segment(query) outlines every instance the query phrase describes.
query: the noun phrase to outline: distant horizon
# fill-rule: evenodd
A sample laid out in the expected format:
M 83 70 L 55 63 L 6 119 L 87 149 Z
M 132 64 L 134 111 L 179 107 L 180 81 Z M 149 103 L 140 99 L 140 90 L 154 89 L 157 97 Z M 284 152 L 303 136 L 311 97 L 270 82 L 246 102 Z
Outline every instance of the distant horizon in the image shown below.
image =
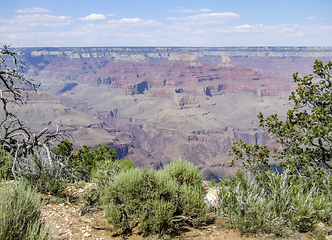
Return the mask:
M 113 45 L 105 46 L 51 46 L 53 47 L 45 46 L 38 46 L 28 47 L 30 46 L 24 47 L 25 46 L 19 47 L 14 47 L 11 45 L 7 45 L 7 47 L 14 48 L 332 48 L 332 46 L 284 46 L 280 45 L 270 46 L 211 46 L 213 47 L 205 46 L 155 46 L 111 46 Z
M 192 49 L 199 48 L 267 48 L 265 49 L 272 48 L 286 48 L 284 49 L 291 48 L 314 48 L 324 48 L 331 49 L 332 51 L 332 46 L 221 46 L 215 47 L 197 46 L 199 47 L 193 46 L 54 46 L 50 47 L 46 46 L 23 47 L 14 47 L 10 45 L 8 46 L 11 48 L 17 49 L 38 48 L 44 48 L 42 49 L 51 48 L 133 48 L 131 49 L 138 48 L 182 48 L 187 49 L 194 48 Z

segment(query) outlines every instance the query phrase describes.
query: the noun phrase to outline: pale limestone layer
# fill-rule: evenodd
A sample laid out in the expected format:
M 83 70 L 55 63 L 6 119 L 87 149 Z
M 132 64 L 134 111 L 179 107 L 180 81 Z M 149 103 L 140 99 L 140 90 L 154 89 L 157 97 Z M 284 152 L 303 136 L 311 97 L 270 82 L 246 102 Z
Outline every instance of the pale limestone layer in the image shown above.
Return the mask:
M 223 54 L 222 59 L 220 63 L 217 67 L 234 67 L 234 66 L 230 59 L 228 55 L 224 55 Z
M 182 58 L 183 61 L 195 62 L 197 57 L 218 57 L 226 55 L 233 57 L 248 57 L 252 58 L 261 57 L 279 58 L 290 57 L 312 57 L 317 58 L 332 57 L 332 47 L 240 47 L 226 48 L 228 47 L 220 48 L 170 48 L 166 47 L 152 48 L 120 48 L 110 47 L 104 48 L 53 48 L 49 50 L 43 49 L 33 49 L 29 50 L 28 48 L 18 52 L 21 54 L 26 50 L 31 51 L 31 57 L 48 56 L 56 56 L 68 58 L 80 58 L 84 59 L 89 58 L 107 58 L 111 59 L 117 57 L 121 61 L 128 61 L 132 60 L 141 61 L 145 58 L 160 58 L 172 60 L 179 60 Z M 194 55 L 189 53 L 189 52 L 194 53 Z
M 171 53 L 169 57 L 168 58 L 169 61 L 181 61 L 185 63 L 189 66 L 191 67 L 198 66 L 202 66 L 202 65 L 195 54 L 191 53 L 188 51 L 182 51 L 184 52 L 179 52 Z

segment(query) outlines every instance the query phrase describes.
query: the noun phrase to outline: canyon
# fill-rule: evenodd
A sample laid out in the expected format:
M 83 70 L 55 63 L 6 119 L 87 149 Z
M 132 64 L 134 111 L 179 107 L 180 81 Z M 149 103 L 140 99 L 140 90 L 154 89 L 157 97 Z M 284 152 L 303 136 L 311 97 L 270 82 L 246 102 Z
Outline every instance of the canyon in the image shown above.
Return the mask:
M 117 158 L 130 158 L 136 166 L 150 165 L 158 169 L 175 158 L 182 158 L 194 163 L 200 168 L 207 179 L 233 176 L 237 168 L 230 168 L 231 157 L 227 155 L 234 141 L 243 140 L 248 143 L 268 144 L 271 148 L 276 144 L 272 141 L 268 141 L 267 134 L 259 128 L 257 115 L 260 111 L 266 116 L 277 113 L 280 119 L 284 119 L 287 111 L 293 105 L 288 99 L 290 92 L 295 90 L 297 86 L 293 81 L 292 74 L 298 71 L 301 76 L 311 73 L 314 60 L 319 59 L 325 62 L 332 60 L 332 48 L 306 47 L 234 47 L 214 48 L 126 47 L 92 48 L 26 48 L 18 50 L 19 56 L 27 66 L 25 75 L 41 85 L 37 93 L 29 92 L 26 106 L 16 110 L 19 117 L 35 132 L 46 126 L 51 130 L 62 124 L 65 131 L 73 137 L 76 147 L 87 145 L 94 147 L 98 144 L 105 144 L 117 150 Z M 241 167 L 242 163 L 237 163 L 235 167 Z

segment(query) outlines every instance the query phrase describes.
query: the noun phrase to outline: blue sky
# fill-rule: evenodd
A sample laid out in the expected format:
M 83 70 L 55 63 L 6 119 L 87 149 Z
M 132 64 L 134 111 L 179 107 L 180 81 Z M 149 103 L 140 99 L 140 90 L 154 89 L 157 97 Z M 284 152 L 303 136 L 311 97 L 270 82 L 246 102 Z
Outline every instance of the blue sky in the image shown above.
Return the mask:
M 318 0 L 314 1 L 302 0 L 206 0 L 202 1 L 190 0 L 82 0 L 46 0 L 2 0 L 0 12 L 0 43 L 21 47 L 44 47 L 109 46 L 177 46 L 200 47 L 249 46 L 332 46 L 332 0 Z

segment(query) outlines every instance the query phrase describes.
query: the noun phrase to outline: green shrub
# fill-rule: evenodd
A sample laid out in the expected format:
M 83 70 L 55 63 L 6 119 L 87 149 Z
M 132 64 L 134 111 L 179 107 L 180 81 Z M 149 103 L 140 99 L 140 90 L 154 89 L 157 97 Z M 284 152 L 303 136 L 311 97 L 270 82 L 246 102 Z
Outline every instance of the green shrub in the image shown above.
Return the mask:
M 11 155 L 7 155 L 4 150 L 3 147 L 0 147 L 0 181 L 3 180 L 9 180 L 13 179 L 12 171 L 11 171 L 13 164 L 13 158 Z
M 106 160 L 110 160 L 114 162 L 116 159 L 116 153 L 114 149 L 112 149 L 108 146 L 104 145 L 105 146 L 98 145 L 97 148 L 92 151 L 91 152 L 90 147 L 84 145 L 83 148 L 70 157 L 69 162 L 70 166 L 74 169 L 75 169 L 75 175 L 76 175 L 78 179 L 83 179 L 81 180 L 89 181 L 91 177 L 91 174 L 95 172 L 97 168 L 96 165 L 100 162 L 105 162 Z
M 123 159 L 117 160 L 115 161 L 111 159 L 105 161 L 99 162 L 96 163 L 96 169 L 92 174 L 92 181 L 101 187 L 105 187 L 105 186 L 109 185 L 115 175 L 122 171 L 124 171 L 135 168 L 134 167 L 134 163 L 132 161 Z
M 322 229 L 318 226 L 314 229 L 313 229 L 312 233 L 314 236 L 316 240 L 322 240 L 326 239 L 326 235 L 323 229 Z
M 23 176 L 23 180 L 25 181 L 31 186 L 35 187 L 38 192 L 48 194 L 59 197 L 64 197 L 65 195 L 65 191 L 67 184 L 67 183 L 64 178 L 59 177 L 49 176 L 46 172 L 42 171 L 39 175 L 25 175 Z
M 322 222 L 328 222 L 331 220 L 332 208 L 330 202 L 330 195 L 315 186 L 311 186 L 307 184 L 308 180 L 302 176 L 291 176 L 286 169 L 280 176 L 271 171 L 261 172 L 259 177 L 254 181 L 244 180 L 241 172 L 237 173 L 237 178 L 231 181 L 227 180 L 219 184 L 220 192 L 220 197 L 219 212 L 221 217 L 227 217 L 228 221 L 232 227 L 239 229 L 243 233 L 260 233 L 282 235 L 289 229 L 304 232 L 315 230 L 315 224 Z M 294 177 L 298 177 L 297 181 L 291 184 L 290 181 Z M 330 177 L 326 175 L 326 179 L 327 185 Z
M 109 160 L 98 162 L 96 164 L 96 171 L 90 176 L 92 177 L 91 181 L 97 185 L 92 187 L 83 193 L 80 198 L 82 203 L 83 203 L 84 207 L 94 207 L 98 205 L 102 205 L 101 192 L 108 186 L 112 183 L 113 179 L 118 173 L 122 171 L 126 171 L 134 168 L 133 162 L 129 160 L 122 160 L 124 159 L 114 161 L 110 159 Z
M 204 194 L 203 177 L 201 172 L 198 167 L 186 161 L 182 161 L 181 159 L 176 159 L 166 166 L 164 170 L 169 173 L 172 178 L 176 179 L 179 185 L 179 192 L 180 200 L 179 207 L 181 208 L 180 213 L 188 217 L 195 219 L 191 224 L 194 225 L 199 225 L 199 221 L 205 221 L 205 214 L 207 210 L 207 207 L 204 201 Z
M 72 182 L 83 180 L 84 181 L 90 181 L 91 175 L 97 171 L 97 163 L 103 163 L 106 161 L 116 162 L 116 151 L 108 146 L 106 145 L 102 146 L 97 144 L 97 148 L 91 151 L 90 147 L 85 145 L 78 151 L 72 154 L 73 146 L 71 142 L 66 139 L 61 142 L 53 150 L 53 152 L 62 158 L 62 162 L 70 167 L 71 169 L 70 173 Z
M 123 172 L 121 172 L 116 176 L 115 176 L 113 184 L 110 185 L 105 193 L 105 197 L 104 202 L 109 202 L 105 213 L 110 223 L 114 225 L 115 229 L 122 228 L 123 231 L 128 231 L 138 224 L 139 229 L 146 234 L 150 233 L 152 234 L 170 231 L 169 230 L 169 225 L 172 225 L 172 217 L 175 210 L 174 206 L 175 204 L 174 196 L 176 196 L 177 186 L 177 182 L 169 177 L 164 178 L 151 169 L 134 169 Z M 163 216 L 154 208 L 163 209 L 169 213 L 168 215 Z M 161 216 L 163 218 L 156 219 L 157 216 Z M 159 222 L 159 226 L 155 225 Z M 156 215 L 156 211 L 159 213 Z
M 203 180 L 203 178 L 202 174 L 197 167 L 189 162 L 185 161 L 182 161 L 181 159 L 178 159 L 174 160 L 168 165 L 164 168 L 164 171 L 169 172 L 172 177 L 176 179 L 179 183 L 180 185 L 185 184 L 189 186 L 201 186 L 203 189 L 203 185 L 201 184 Z
M 332 191 L 331 157 L 332 145 L 332 117 L 331 113 L 332 97 L 331 93 L 332 89 L 332 60 L 326 64 L 316 59 L 313 66 L 313 73 L 302 77 L 297 73 L 293 74 L 294 82 L 298 83 L 298 88 L 290 94 L 289 100 L 293 101 L 293 108 L 288 110 L 285 120 L 279 120 L 277 113 L 265 118 L 262 112 L 258 114 L 259 124 L 268 135 L 282 146 L 271 151 L 266 144 L 262 146 L 258 144 L 249 145 L 242 140 L 235 142 L 230 153 L 234 156 L 231 166 L 238 160 L 242 160 L 245 168 L 254 176 L 255 180 L 251 182 L 238 177 L 234 180 L 221 184 L 221 197 L 220 212 L 228 217 L 232 225 L 238 228 L 243 232 L 280 232 L 286 228 L 294 229 L 302 232 L 311 231 L 319 238 L 323 238 L 324 232 L 316 225 L 321 222 L 328 224 L 331 220 L 331 208 L 330 199 Z M 280 176 L 273 173 L 270 164 L 272 159 L 278 161 L 278 165 L 286 169 Z
M 207 208 L 206 204 L 204 200 L 204 194 L 203 190 L 205 190 L 200 186 L 189 186 L 185 184 L 180 187 L 180 192 L 181 206 L 182 214 L 196 220 L 191 223 L 195 226 L 200 224 L 198 223 L 201 221 L 205 221 L 206 219 L 205 213 L 206 213 Z
M 61 163 L 59 157 L 51 153 L 51 157 L 52 161 L 51 163 L 46 155 L 45 151 L 35 151 L 34 155 L 29 155 L 24 159 L 19 159 L 20 164 L 15 165 L 19 167 L 22 165 L 21 171 L 16 171 L 17 175 L 16 177 L 19 177 L 27 183 L 35 188 L 38 192 L 42 193 L 49 194 L 59 197 L 64 197 L 65 193 L 64 191 L 68 182 L 70 177 L 68 173 L 68 169 Z
M 63 139 L 54 149 L 53 147 L 53 152 L 57 155 L 62 157 L 63 159 L 64 162 L 65 160 L 65 158 L 69 158 L 72 154 L 73 148 L 73 144 L 67 139 Z
M 53 238 L 50 232 L 41 221 L 41 201 L 36 195 L 36 193 L 33 189 L 22 182 L 14 182 L 1 185 L 0 198 L 0 239 L 16 240 L 17 239 L 53 239 Z
M 140 227 L 140 230 L 146 234 L 157 233 L 161 233 L 159 234 L 164 235 L 172 232 L 174 225 L 172 220 L 176 207 L 174 203 L 170 201 L 166 201 L 162 199 L 156 199 L 151 202 L 151 209 L 153 209 L 153 213 L 152 211 L 149 215 L 144 215 L 141 219 L 139 227 Z
M 18 154 L 16 160 L 14 161 L 13 172 L 15 175 L 15 179 L 23 179 L 32 186 L 34 186 L 39 192 L 44 193 L 49 193 L 60 197 L 64 196 L 64 191 L 66 184 L 70 182 L 73 178 L 73 172 L 71 168 L 66 164 L 62 162 L 62 157 L 53 152 L 49 150 L 49 146 L 43 145 L 29 150 L 28 154 Z
M 94 207 L 100 204 L 100 189 L 96 187 L 92 187 L 82 193 L 80 197 L 80 202 L 83 203 L 83 208 L 87 208 Z
M 103 203 L 107 205 L 105 209 L 105 213 L 109 221 L 114 227 L 114 229 L 120 229 L 124 232 L 131 231 L 132 228 L 138 225 L 138 229 L 146 235 L 153 234 L 171 234 L 176 228 L 185 223 L 197 226 L 205 221 L 206 207 L 204 202 L 203 185 L 203 179 L 201 174 L 197 168 L 191 164 L 180 160 L 175 160 L 170 165 L 159 171 L 145 168 L 139 169 L 132 169 L 120 172 L 114 176 L 113 181 L 105 189 L 102 194 Z
M 80 181 L 89 181 L 93 173 L 97 172 L 97 165 L 106 171 L 106 165 L 114 165 L 115 159 L 115 150 L 111 149 L 107 146 L 102 146 L 98 145 L 97 149 L 90 151 L 89 147 L 85 146 L 75 154 L 72 154 L 72 143 L 65 139 L 56 147 L 55 147 L 51 153 L 51 158 L 55 160 L 57 167 L 52 167 L 57 171 L 53 171 L 50 167 L 50 165 L 42 161 L 43 157 L 46 158 L 39 152 L 35 152 L 30 161 L 33 162 L 33 167 L 30 168 L 30 163 L 25 165 L 24 171 L 21 172 L 21 176 L 32 186 L 36 187 L 39 192 L 51 194 L 58 197 L 64 197 L 67 184 Z M 132 162 L 124 161 L 120 163 L 119 160 L 119 169 L 131 166 Z M 93 197 L 89 199 L 89 194 L 85 195 L 89 203 L 97 196 L 93 192 Z

